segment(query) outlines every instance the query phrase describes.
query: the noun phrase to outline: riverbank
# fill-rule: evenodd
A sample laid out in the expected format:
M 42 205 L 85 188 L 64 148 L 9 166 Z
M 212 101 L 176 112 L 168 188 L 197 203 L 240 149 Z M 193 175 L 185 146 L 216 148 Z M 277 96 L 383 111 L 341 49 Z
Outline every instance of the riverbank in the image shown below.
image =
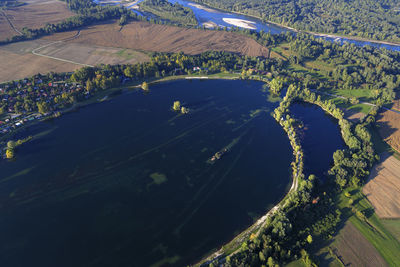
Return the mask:
M 289 190 L 281 200 L 263 216 L 260 218 L 252 225 L 243 231 L 231 241 L 224 245 L 217 251 L 198 262 L 193 266 L 201 266 L 204 264 L 218 261 L 225 256 L 232 256 L 240 252 L 242 247 L 242 244 L 247 241 L 255 238 L 259 236 L 261 232 L 266 226 L 268 222 L 268 218 L 272 217 L 277 212 L 290 205 L 290 196 L 298 190 L 300 180 L 304 178 L 303 169 L 304 164 L 303 157 L 303 152 L 301 146 L 295 127 L 290 122 L 292 119 L 289 113 L 285 113 L 286 116 L 277 115 L 282 108 L 287 105 L 290 106 L 292 102 L 292 98 L 290 96 L 291 92 L 288 92 L 287 95 L 281 103 L 279 107 L 275 109 L 273 115 L 277 123 L 279 123 L 286 133 L 290 141 L 293 152 L 294 160 L 292 163 L 292 184 Z M 283 110 L 287 110 L 287 108 L 283 108 Z
M 385 41 L 372 39 L 348 35 L 344 35 L 328 33 L 320 32 L 314 32 L 301 30 L 285 25 L 271 21 L 267 20 L 264 20 L 263 18 L 253 15 L 247 14 L 242 12 L 234 11 L 218 8 L 208 5 L 202 3 L 203 8 L 196 7 L 203 10 L 208 11 L 205 9 L 213 9 L 218 10 L 224 12 L 228 12 L 234 14 L 242 15 L 248 17 L 254 18 L 259 20 L 262 22 L 280 27 L 297 33 L 305 33 L 320 37 L 332 38 L 334 39 L 339 38 L 343 38 L 355 41 L 369 42 L 371 43 L 387 45 L 394 46 L 400 46 L 400 42 Z

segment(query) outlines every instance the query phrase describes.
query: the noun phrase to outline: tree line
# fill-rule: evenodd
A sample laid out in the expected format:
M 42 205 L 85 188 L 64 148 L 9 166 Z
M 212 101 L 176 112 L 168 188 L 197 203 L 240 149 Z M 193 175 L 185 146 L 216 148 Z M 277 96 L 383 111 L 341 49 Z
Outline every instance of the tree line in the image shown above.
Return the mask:
M 229 0 L 194 0 L 196 2 L 217 8 L 258 17 L 265 21 L 269 21 L 292 27 L 299 30 L 315 32 L 329 33 L 341 35 L 348 35 L 379 40 L 385 40 L 389 41 L 400 42 L 400 17 L 398 11 L 398 1 L 394 0 L 356 0 L 352 1 L 342 0 L 330 1 L 332 0 L 305 0 L 301 1 L 289 0 L 280 1 L 266 0 L 245 0 L 241 1 Z

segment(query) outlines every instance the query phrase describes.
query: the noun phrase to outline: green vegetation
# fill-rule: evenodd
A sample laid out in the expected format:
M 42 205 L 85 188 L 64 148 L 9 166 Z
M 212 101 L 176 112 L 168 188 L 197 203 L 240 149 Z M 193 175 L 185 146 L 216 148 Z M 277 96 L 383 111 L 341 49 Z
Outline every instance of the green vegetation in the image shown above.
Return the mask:
M 162 19 L 167 20 L 174 22 L 177 22 L 183 25 L 197 25 L 197 21 L 193 11 L 189 8 L 183 6 L 178 3 L 173 4 L 165 0 L 145 0 L 139 4 L 141 10 L 152 13 Z
M 31 140 L 32 140 L 33 137 L 31 136 L 26 137 L 28 138 L 20 139 L 16 141 L 11 140 L 7 142 L 7 145 L 5 149 L 6 157 L 8 159 L 13 159 L 15 156 L 15 151 L 17 147 Z
M 299 30 L 337 34 L 338 35 L 348 35 L 379 40 L 383 40 L 400 42 L 400 19 L 398 13 L 398 1 L 394 0 L 367 0 L 369 1 L 358 0 L 352 1 L 340 0 L 333 2 L 329 0 L 305 0 L 300 2 L 289 0 L 282 1 L 262 0 L 244 0 L 239 2 L 234 0 L 196 0 L 195 2 L 230 11 L 242 13 L 260 18 L 265 21 L 270 21 L 295 28 Z
M 167 180 L 167 179 L 166 175 L 161 173 L 156 172 L 151 174 L 150 173 L 150 178 L 152 179 L 154 184 L 159 185 L 166 182 Z
M 181 110 L 181 106 L 180 101 L 174 101 L 173 106 L 174 107 L 172 107 L 174 111 L 180 111 Z
M 387 219 L 385 220 L 381 220 L 381 222 L 386 229 L 389 230 L 392 235 L 400 242 L 400 220 L 398 219 Z
M 144 81 L 141 86 L 142 90 L 147 91 L 149 91 L 149 86 L 147 82 L 145 81 Z

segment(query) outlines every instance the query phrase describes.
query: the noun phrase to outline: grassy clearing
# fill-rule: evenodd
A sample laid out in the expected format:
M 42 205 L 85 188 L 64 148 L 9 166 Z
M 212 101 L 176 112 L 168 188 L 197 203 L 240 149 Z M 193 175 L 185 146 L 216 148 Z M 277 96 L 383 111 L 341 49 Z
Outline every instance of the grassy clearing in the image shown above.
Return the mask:
M 284 265 L 287 267 L 305 267 L 307 266 L 302 259 L 300 259 L 295 261 L 288 263 L 290 264 Z
M 115 55 L 124 59 L 129 60 L 138 58 L 140 59 L 142 57 L 147 56 L 146 53 L 141 52 L 130 49 L 122 49 L 115 53 Z
M 359 100 L 359 101 L 372 102 L 373 100 L 371 97 L 370 92 L 369 90 L 360 88 L 362 89 L 346 89 L 348 90 L 342 89 L 328 90 L 329 93 L 341 96 L 348 98 L 355 98 Z
M 388 229 L 397 240 L 400 241 L 400 219 L 395 219 L 389 220 L 389 219 L 387 220 L 382 220 L 382 224 L 384 225 L 386 229 Z
M 336 69 L 325 62 L 320 60 L 312 60 L 314 61 L 309 61 L 305 63 L 306 68 L 317 69 L 326 73 L 330 71 L 334 71 L 332 70 Z

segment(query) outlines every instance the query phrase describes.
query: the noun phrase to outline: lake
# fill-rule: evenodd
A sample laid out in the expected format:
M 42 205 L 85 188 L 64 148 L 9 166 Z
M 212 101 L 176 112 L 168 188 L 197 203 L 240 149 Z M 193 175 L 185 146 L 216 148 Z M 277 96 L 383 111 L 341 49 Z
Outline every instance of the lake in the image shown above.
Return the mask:
M 183 80 L 152 85 L 148 94 L 138 91 L 129 91 L 103 102 L 90 105 L 56 119 L 34 125 L 19 133 L 16 137 L 35 136 L 34 140 L 20 147 L 15 162 L 0 161 L 0 237 L 0 260 L 4 266 L 160 266 L 167 264 L 180 267 L 195 262 L 210 251 L 218 248 L 263 215 L 283 197 L 291 186 L 290 167 L 292 152 L 287 135 L 270 114 L 279 102 L 262 90 L 262 82 L 215 80 Z M 294 115 L 302 118 L 309 127 L 304 132 L 306 172 L 320 174 L 329 168 L 333 152 L 343 145 L 335 122 L 317 107 L 297 105 L 293 107 Z M 189 114 L 179 114 L 170 109 L 176 99 L 189 109 Z M 212 155 L 227 148 L 227 152 L 217 161 L 210 161 Z M 307 136 L 319 136 L 319 142 L 307 142 Z

